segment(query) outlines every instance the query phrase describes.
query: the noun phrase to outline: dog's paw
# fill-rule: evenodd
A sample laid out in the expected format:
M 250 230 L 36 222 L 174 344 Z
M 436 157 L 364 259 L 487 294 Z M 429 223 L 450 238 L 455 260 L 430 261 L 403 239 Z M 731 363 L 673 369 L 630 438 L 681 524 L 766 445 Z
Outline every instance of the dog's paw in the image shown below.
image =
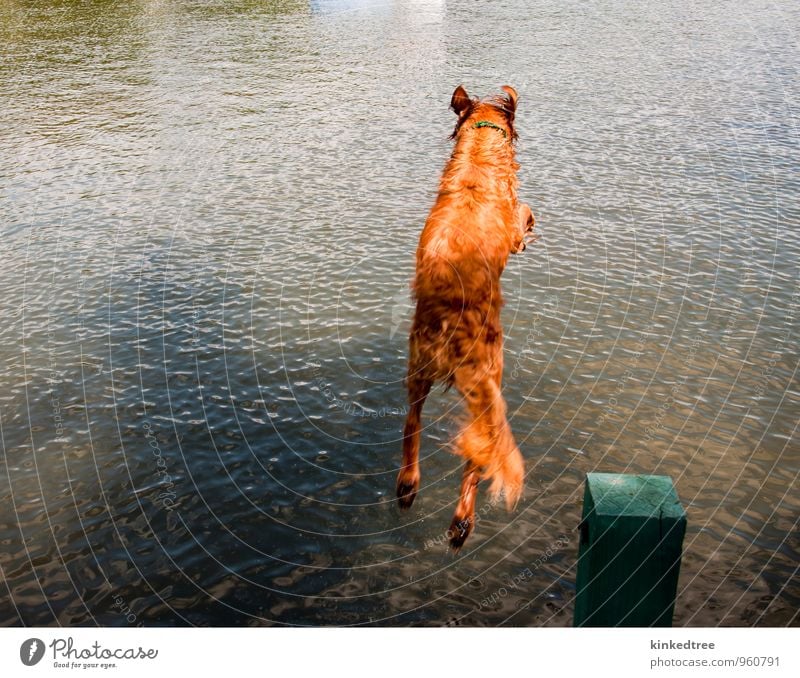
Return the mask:
M 512 250 L 511 254 L 519 254 L 525 251 L 527 247 L 537 241 L 541 236 L 537 233 L 531 233 L 525 237 L 520 239 L 517 245 Z
M 513 254 L 518 254 L 525 251 L 528 245 L 533 243 L 538 239 L 538 235 L 533 234 L 535 226 L 535 218 L 530 207 L 527 203 L 520 203 L 518 209 L 518 219 L 517 226 L 519 230 L 515 237 L 511 252 Z
M 519 210 L 518 215 L 520 227 L 523 233 L 529 233 L 535 228 L 535 218 L 530 207 L 527 203 L 521 203 L 519 206 Z
M 416 497 L 419 485 L 419 479 L 409 480 L 398 478 L 396 489 L 396 493 L 399 507 L 403 510 L 410 509 Z
M 474 520 L 471 516 L 463 517 L 455 516 L 448 531 L 449 538 L 449 545 L 452 551 L 456 553 L 461 549 L 467 538 L 472 531 L 474 524 Z
M 528 211 L 528 217 L 524 225 L 524 230 L 525 234 L 530 233 L 534 230 L 535 226 L 535 217 L 528 207 L 527 213 Z
M 536 242 L 540 238 L 540 234 L 536 233 L 531 233 L 523 240 L 523 247 L 522 251 L 526 250 L 527 245 L 530 245 Z

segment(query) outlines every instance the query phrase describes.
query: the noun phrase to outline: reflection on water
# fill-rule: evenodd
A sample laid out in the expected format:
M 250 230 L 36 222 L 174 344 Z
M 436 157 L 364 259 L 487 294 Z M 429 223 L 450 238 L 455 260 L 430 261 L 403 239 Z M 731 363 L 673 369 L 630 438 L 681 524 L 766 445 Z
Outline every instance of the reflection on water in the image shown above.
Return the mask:
M 798 272 L 797 73 L 793 5 L 732 13 L 722 5 L 684 10 L 659 7 L 595 10 L 552 5 L 534 10 L 515 0 L 481 5 L 434 2 L 240 2 L 203 3 L 9 2 L 0 7 L 0 208 L 4 263 L 0 277 L 0 420 L 3 454 L 0 566 L 8 589 L 0 599 L 0 624 L 377 624 L 569 625 L 572 615 L 582 480 L 587 470 L 671 475 L 690 519 L 676 615 L 677 625 L 797 624 L 798 514 L 797 382 Z M 481 94 L 511 82 L 521 93 L 519 117 L 522 197 L 535 205 L 542 239 L 506 271 L 506 397 L 529 472 L 525 498 L 513 515 L 481 501 L 479 526 L 462 555 L 449 557 L 442 543 L 460 474 L 458 460 L 446 452 L 457 395 L 434 394 L 426 411 L 422 492 L 411 514 L 398 514 L 392 496 L 405 403 L 403 383 L 413 251 L 450 144 L 449 95 L 459 81 Z

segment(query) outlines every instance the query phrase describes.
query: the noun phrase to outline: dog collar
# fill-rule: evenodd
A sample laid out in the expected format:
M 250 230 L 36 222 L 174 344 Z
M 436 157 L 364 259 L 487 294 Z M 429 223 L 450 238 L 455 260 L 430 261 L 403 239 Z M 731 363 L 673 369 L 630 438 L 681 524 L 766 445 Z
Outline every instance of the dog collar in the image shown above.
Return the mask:
M 488 127 L 495 129 L 501 132 L 506 139 L 508 137 L 506 130 L 494 123 L 489 121 L 477 121 L 473 126 L 473 128 L 477 128 Z

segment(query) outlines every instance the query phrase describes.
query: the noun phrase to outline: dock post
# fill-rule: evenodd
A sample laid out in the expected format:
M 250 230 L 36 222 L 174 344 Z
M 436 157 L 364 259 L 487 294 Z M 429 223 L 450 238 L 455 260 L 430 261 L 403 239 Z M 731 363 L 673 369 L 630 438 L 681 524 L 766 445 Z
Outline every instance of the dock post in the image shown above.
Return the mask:
M 582 519 L 581 524 L 574 621 L 576 627 L 608 627 L 623 626 L 646 627 L 670 627 L 672 622 L 687 516 L 668 476 L 589 473 L 586 478 Z

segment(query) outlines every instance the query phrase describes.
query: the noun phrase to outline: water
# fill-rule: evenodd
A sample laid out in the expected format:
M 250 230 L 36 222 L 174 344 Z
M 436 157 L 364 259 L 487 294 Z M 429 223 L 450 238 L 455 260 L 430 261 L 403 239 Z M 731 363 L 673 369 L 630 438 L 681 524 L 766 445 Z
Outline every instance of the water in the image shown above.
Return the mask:
M 583 477 L 589 471 L 669 474 L 690 517 L 674 623 L 678 625 L 797 625 L 799 608 L 798 357 L 798 7 L 792 3 L 630 4 L 599 9 L 585 3 L 303 2 L 6 2 L 0 9 L 0 222 L 3 250 L 0 284 L 1 570 L 0 625 L 163 625 L 358 624 L 571 625 Z M 403 384 L 413 251 L 450 147 L 449 97 L 457 83 L 482 96 L 509 82 L 519 90 L 521 197 L 533 205 L 542 239 L 510 263 L 505 276 L 506 398 L 528 471 L 525 497 L 512 515 L 480 496 L 478 528 L 458 557 L 449 556 L 442 543 L 456 497 L 461 464 L 447 450 L 457 395 L 435 393 L 427 405 L 423 443 L 423 488 L 411 513 L 399 514 L 392 499 L 405 404 Z

